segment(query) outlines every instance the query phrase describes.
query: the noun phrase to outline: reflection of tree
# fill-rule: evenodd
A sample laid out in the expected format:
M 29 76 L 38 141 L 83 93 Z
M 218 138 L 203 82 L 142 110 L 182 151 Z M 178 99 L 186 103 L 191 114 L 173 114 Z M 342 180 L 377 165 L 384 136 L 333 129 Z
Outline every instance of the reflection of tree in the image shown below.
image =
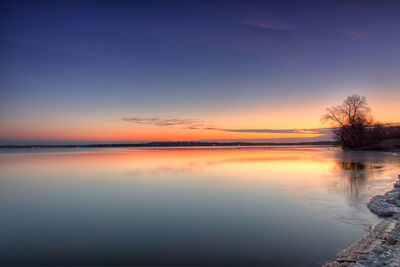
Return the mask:
M 366 194 L 366 182 L 371 179 L 373 174 L 372 170 L 382 168 L 382 166 L 377 165 L 373 164 L 369 164 L 370 158 L 368 153 L 341 153 L 340 157 L 335 164 L 335 170 L 340 172 L 340 176 L 342 177 L 343 187 L 342 189 L 347 196 L 347 200 L 350 206 L 356 207 L 360 207 L 360 205 L 364 205 Z
M 359 193 L 363 191 L 367 178 L 367 174 L 366 170 L 368 170 L 363 167 L 363 164 L 355 163 L 348 163 L 350 168 L 344 169 L 344 178 L 347 179 L 350 204 L 356 206 L 360 204 L 360 200 Z
M 338 161 L 336 164 L 337 169 L 348 170 L 352 170 L 354 171 L 368 169 L 377 169 L 382 167 L 380 166 L 373 165 L 371 164 L 367 164 L 359 162 L 347 162 Z

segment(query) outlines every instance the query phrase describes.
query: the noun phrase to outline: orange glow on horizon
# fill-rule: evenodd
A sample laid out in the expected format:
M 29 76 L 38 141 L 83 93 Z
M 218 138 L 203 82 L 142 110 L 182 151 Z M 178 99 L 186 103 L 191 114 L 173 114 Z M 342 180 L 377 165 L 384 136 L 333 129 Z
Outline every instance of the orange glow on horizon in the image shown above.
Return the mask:
M 257 133 L 235 132 L 231 132 L 216 130 L 197 130 L 173 128 L 163 128 L 156 126 L 149 126 L 149 127 L 138 129 L 114 129 L 107 127 L 101 127 L 84 131 L 77 131 L 66 129 L 49 129 L 44 131 L 43 128 L 35 130 L 28 134 L 25 132 L 21 133 L 15 132 L 8 132 L 1 137 L 13 136 L 13 139 L 23 139 L 27 136 L 33 140 L 47 140 L 62 141 L 66 140 L 75 141 L 107 141 L 111 142 L 140 141 L 185 141 L 218 140 L 225 140 L 269 139 L 292 138 L 311 138 L 321 136 L 321 134 L 307 133 Z
M 69 141 L 84 142 L 129 142 L 142 141 L 146 142 L 153 141 L 184 141 L 231 140 L 235 141 L 242 140 L 256 140 L 269 139 L 276 140 L 290 138 L 296 139 L 301 138 L 312 142 L 313 138 L 324 136 L 316 133 L 270 133 L 230 131 L 226 131 L 222 129 L 231 129 L 235 130 L 246 129 L 302 129 L 325 128 L 330 126 L 319 121 L 328 103 L 317 103 L 313 105 L 306 103 L 299 103 L 291 108 L 283 106 L 274 108 L 270 110 L 264 108 L 256 107 L 244 110 L 239 113 L 229 112 L 219 113 L 205 119 L 198 115 L 193 117 L 202 121 L 204 125 L 193 129 L 185 125 L 163 126 L 139 124 L 132 122 L 124 121 L 118 116 L 106 119 L 101 115 L 94 116 L 66 117 L 62 114 L 58 117 L 50 114 L 41 116 L 27 114 L 23 121 L 11 118 L 0 121 L 0 138 L 14 140 L 32 140 L 44 142 L 48 141 L 55 142 Z M 376 120 L 383 122 L 396 122 L 399 109 L 395 97 L 393 100 L 374 98 L 370 105 Z

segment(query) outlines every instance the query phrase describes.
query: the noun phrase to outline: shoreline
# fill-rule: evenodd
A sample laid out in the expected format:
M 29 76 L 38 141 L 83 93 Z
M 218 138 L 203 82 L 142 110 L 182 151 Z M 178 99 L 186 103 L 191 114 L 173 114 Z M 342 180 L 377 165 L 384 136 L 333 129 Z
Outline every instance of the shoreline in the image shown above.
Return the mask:
M 398 175 L 398 179 L 394 184 L 394 188 L 383 195 L 377 195 L 370 199 L 367 205 L 368 209 L 381 218 L 380 222 L 372 226 L 368 232 L 354 243 L 347 248 L 339 252 L 335 261 L 326 263 L 322 267 L 352 266 L 356 267 L 367 266 L 400 266 L 400 175 Z
M 38 144 L 16 145 L 17 144 L 0 145 L 0 149 L 10 149 L 33 148 L 105 148 L 138 147 L 211 147 L 218 146 L 222 147 L 251 146 L 311 146 L 309 145 L 318 146 L 338 146 L 338 143 L 334 141 L 327 141 L 305 142 L 239 142 L 223 142 L 201 141 L 156 141 L 152 142 L 123 143 L 104 143 L 82 144 Z

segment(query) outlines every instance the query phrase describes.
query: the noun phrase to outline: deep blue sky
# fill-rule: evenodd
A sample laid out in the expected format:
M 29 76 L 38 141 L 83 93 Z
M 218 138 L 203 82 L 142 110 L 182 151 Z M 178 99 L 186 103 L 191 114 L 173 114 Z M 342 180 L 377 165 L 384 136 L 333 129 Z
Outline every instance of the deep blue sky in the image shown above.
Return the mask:
M 379 120 L 393 121 L 400 111 L 396 102 L 400 101 L 400 1 L 2 1 L 0 24 L 0 126 L 2 139 L 56 139 L 58 129 L 87 132 L 82 139 L 88 138 L 89 132 L 110 127 L 120 128 L 117 135 L 126 130 L 133 132 L 142 125 L 128 122 L 122 118 L 192 119 L 217 127 L 241 129 L 254 128 L 279 129 L 320 127 L 319 117 L 327 105 L 337 104 L 350 93 L 366 94 Z M 131 140 L 149 139 L 139 131 Z M 78 140 L 80 136 L 71 134 L 60 138 Z M 102 139 L 110 139 L 111 133 Z

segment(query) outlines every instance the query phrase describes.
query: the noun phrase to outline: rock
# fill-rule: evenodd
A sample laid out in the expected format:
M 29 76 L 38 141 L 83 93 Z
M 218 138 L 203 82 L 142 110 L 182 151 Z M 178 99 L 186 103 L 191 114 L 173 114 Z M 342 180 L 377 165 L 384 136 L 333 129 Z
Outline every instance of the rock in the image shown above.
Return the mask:
M 396 215 L 400 214 L 400 198 L 399 200 L 400 192 L 400 188 L 395 188 L 385 193 L 385 195 L 379 195 L 372 198 L 367 205 L 371 212 L 375 213 L 379 216 L 392 216 L 395 218 L 399 217 Z
M 338 257 L 337 262 L 341 263 L 345 262 L 350 263 L 355 263 L 356 261 L 355 259 L 347 258 L 339 258 Z
M 385 239 L 385 241 L 390 245 L 396 245 L 397 241 L 394 237 L 389 235 L 390 236 L 386 236 Z
M 399 221 L 398 219 L 399 223 L 396 228 L 392 231 L 391 236 L 395 241 L 396 239 L 396 242 L 400 243 L 400 219 Z
M 395 188 L 391 190 L 387 192 L 386 192 L 384 196 L 395 199 L 397 199 L 398 195 L 400 192 L 400 188 Z
M 372 228 L 372 232 L 368 235 L 359 239 L 359 240 L 349 247 L 339 253 L 336 261 L 325 264 L 326 267 L 340 267 L 383 266 L 400 267 L 400 180 L 394 184 L 394 188 L 383 195 L 379 195 L 372 198 L 367 205 L 370 211 L 380 216 L 392 216 L 388 219 L 382 220 Z
M 396 213 L 396 207 L 394 204 L 386 202 L 391 198 L 389 198 L 385 196 L 375 196 L 375 197 L 371 199 L 367 206 L 370 210 L 372 212 L 378 215 L 379 216 L 390 216 Z

